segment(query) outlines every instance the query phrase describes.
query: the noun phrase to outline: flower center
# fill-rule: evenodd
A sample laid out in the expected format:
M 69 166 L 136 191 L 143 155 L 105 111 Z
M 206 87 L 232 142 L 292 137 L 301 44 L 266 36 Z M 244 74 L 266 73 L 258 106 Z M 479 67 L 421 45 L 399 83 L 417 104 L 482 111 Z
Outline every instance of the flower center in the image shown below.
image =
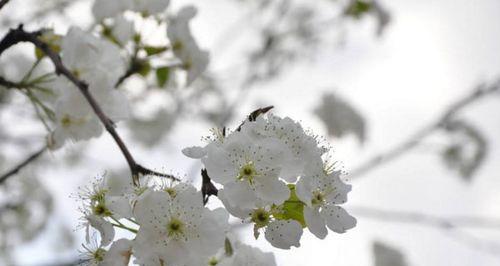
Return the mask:
M 103 217 L 110 216 L 112 215 L 111 211 L 106 207 L 104 203 L 100 202 L 98 203 L 92 207 L 92 211 L 95 215 Z
M 64 115 L 61 119 L 60 121 L 62 126 L 65 127 L 69 127 L 71 125 L 72 121 L 69 115 Z
M 175 189 L 171 188 L 167 188 L 163 190 L 169 194 L 171 198 L 175 198 L 177 194 L 177 191 Z
M 254 222 L 255 223 L 257 227 L 266 227 L 270 220 L 270 213 L 265 210 L 266 209 L 260 208 L 253 211 L 251 218 L 252 222 Z
M 98 262 L 102 262 L 104 259 L 104 255 L 105 257 L 106 250 L 102 248 L 98 248 L 95 252 L 93 252 L 92 256 L 94 260 L 94 261 Z
M 251 184 L 253 184 L 253 180 L 257 173 L 253 164 L 254 163 L 247 163 L 247 164 L 241 167 L 239 172 L 238 179 L 241 180 L 249 180 L 247 181 Z
M 185 227 L 184 223 L 180 220 L 176 218 L 172 218 L 169 222 L 167 226 L 167 230 L 169 238 L 170 237 L 178 237 L 184 234 L 184 228 Z
M 320 191 L 315 191 L 314 190 L 313 195 L 311 202 L 313 206 L 318 205 L 320 205 L 324 203 L 325 199 L 324 194 Z
M 177 51 L 182 49 L 183 47 L 183 43 L 180 41 L 175 41 L 172 45 L 172 49 L 174 50 L 178 50 Z

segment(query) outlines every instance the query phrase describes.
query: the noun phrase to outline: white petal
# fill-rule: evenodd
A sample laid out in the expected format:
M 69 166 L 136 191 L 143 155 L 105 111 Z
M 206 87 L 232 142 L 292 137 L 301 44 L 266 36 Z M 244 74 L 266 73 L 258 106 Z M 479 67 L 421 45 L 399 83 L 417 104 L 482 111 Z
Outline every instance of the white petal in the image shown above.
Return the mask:
M 327 201 L 333 204 L 342 204 L 346 202 L 347 202 L 347 195 L 351 190 L 351 185 L 347 184 L 341 181 L 339 172 L 335 172 L 331 174 L 328 178 L 332 179 L 330 180 L 331 185 L 332 189 L 333 187 L 333 192 L 328 194 L 326 198 Z
M 133 255 L 135 259 L 134 262 L 135 264 L 147 266 L 153 266 L 160 265 L 160 262 L 158 253 L 159 253 L 156 249 L 156 247 L 151 245 L 151 242 L 158 238 L 158 235 L 151 234 L 152 232 L 140 228 L 137 235 L 133 241 Z
M 286 184 L 280 180 L 275 176 L 269 176 L 265 175 L 263 176 L 255 177 L 255 190 L 257 197 L 258 197 L 267 202 L 270 202 L 279 205 L 281 204 L 290 197 L 290 190 Z
M 252 208 L 243 209 L 238 206 L 234 206 L 230 205 L 225 194 L 225 193 L 224 189 L 220 189 L 218 193 L 217 197 L 221 200 L 224 205 L 224 206 L 229 213 L 234 216 L 243 219 L 249 217 L 252 211 Z
M 301 177 L 299 181 L 297 182 L 296 187 L 296 194 L 299 199 L 304 203 L 309 206 L 311 206 L 312 194 L 312 190 L 310 177 L 305 176 L 307 177 Z
M 225 185 L 224 188 L 225 194 L 227 201 L 230 205 L 234 207 L 236 206 L 243 209 L 253 208 L 257 200 L 254 192 L 246 181 L 235 181 L 237 182 L 232 182 Z
M 124 196 L 124 195 L 132 192 L 134 188 L 133 189 L 133 184 L 131 179 L 130 176 L 112 175 L 105 177 L 105 182 L 106 182 L 105 186 L 107 191 L 106 195 L 117 196 Z
M 113 213 L 114 217 L 118 219 L 125 218 L 131 218 L 132 216 L 132 209 L 129 201 L 127 198 L 119 196 L 106 196 L 105 200 L 106 204 L 106 207 Z
M 302 235 L 303 231 L 302 227 L 298 221 L 292 220 L 278 220 L 270 223 L 267 227 L 265 233 L 265 238 L 275 247 L 283 249 L 290 249 L 291 246 L 300 247 L 300 239 Z
M 100 264 L 100 266 L 127 266 L 129 263 L 130 257 L 132 253 L 132 241 L 125 239 L 119 239 L 112 244 L 110 248 L 105 254 L 103 261 Z
M 188 147 L 183 149 L 182 152 L 184 155 L 190 158 L 197 159 L 199 159 L 203 157 L 207 154 L 206 150 L 202 147 L 196 146 L 191 146 L 193 147 Z
M 206 157 L 202 158 L 202 162 L 203 162 L 211 179 L 218 183 L 223 184 L 230 182 L 235 180 L 237 176 L 237 170 L 235 166 L 231 162 L 227 154 L 223 149 L 214 147 L 214 148 L 209 150 Z
M 327 205 L 322 208 L 321 212 L 321 216 L 325 219 L 328 227 L 333 231 L 339 233 L 345 233 L 349 229 L 355 227 L 357 222 L 355 218 L 350 215 L 342 208 L 338 206 L 332 205 Z
M 318 209 L 314 209 L 309 207 L 304 207 L 304 214 L 305 222 L 310 232 L 312 233 L 317 237 L 321 239 L 324 239 L 328 233 L 323 217 L 321 217 L 319 212 Z
M 159 230 L 163 228 L 167 223 L 170 218 L 169 208 L 171 200 L 169 195 L 165 192 L 159 191 L 146 190 L 138 199 L 133 209 L 133 212 L 137 222 L 141 224 L 141 228 L 145 227 L 153 229 L 156 228 Z
M 222 208 L 218 208 L 212 211 L 207 209 L 203 209 L 203 218 L 201 224 L 203 225 L 199 227 L 199 238 L 191 239 L 187 242 L 187 245 L 190 250 L 195 250 L 197 255 L 207 258 L 215 253 L 224 246 L 225 236 L 229 226 L 228 222 L 229 216 L 226 210 Z
M 99 231 L 101 238 L 101 242 L 100 246 L 104 247 L 109 245 L 112 241 L 114 238 L 115 232 L 113 227 L 111 224 L 100 217 L 94 215 L 90 215 L 86 217 L 86 218 L 91 226 L 97 230 Z

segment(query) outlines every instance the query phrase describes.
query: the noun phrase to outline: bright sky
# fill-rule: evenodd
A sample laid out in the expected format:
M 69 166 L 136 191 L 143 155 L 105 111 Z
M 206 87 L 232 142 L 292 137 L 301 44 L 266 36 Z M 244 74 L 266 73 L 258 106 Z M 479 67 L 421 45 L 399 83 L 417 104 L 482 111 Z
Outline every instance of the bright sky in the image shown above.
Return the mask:
M 391 13 L 392 22 L 381 39 L 374 38 L 372 20 L 350 27 L 344 47 L 326 47 L 315 60 L 293 67 L 286 76 L 273 83 L 252 91 L 247 106 L 238 110 L 243 114 L 255 107 L 257 101 L 275 105 L 277 114 L 294 118 L 323 135 L 327 131 L 312 112 L 323 92 L 333 91 L 347 99 L 362 112 L 368 122 L 368 139 L 365 146 L 360 146 L 352 139 L 332 140 L 338 157 L 348 170 L 373 154 L 390 148 L 433 119 L 453 101 L 466 94 L 473 86 L 482 81 L 492 81 L 500 72 L 500 2 L 495 0 L 470 1 L 465 0 L 420 1 L 416 0 L 382 1 Z M 484 165 L 471 184 L 465 183 L 443 166 L 438 156 L 427 151 L 416 151 L 374 171 L 354 182 L 347 209 L 351 206 L 369 206 L 392 210 L 416 211 L 439 215 L 474 215 L 500 218 L 500 164 L 500 142 L 493 137 L 500 135 L 499 98 L 470 107 L 465 115 L 483 130 L 490 144 L 490 152 Z M 274 249 L 262 239 L 254 242 L 249 231 L 247 242 L 275 252 L 279 265 L 294 266 L 314 265 L 321 266 L 341 265 L 364 266 L 372 265 L 371 245 L 373 240 L 380 240 L 403 251 L 410 265 L 454 265 L 459 266 L 500 265 L 500 257 L 480 251 L 464 244 L 451 233 L 416 225 L 394 224 L 358 218 L 358 227 L 341 236 L 331 232 L 323 242 L 305 231 L 301 248 L 284 251 Z M 48 171 L 47 185 L 57 194 L 57 221 L 66 221 L 73 228 L 78 222 L 77 204 L 67 196 L 77 191 L 77 186 L 85 184 L 85 180 L 109 168 L 123 167 L 124 162 L 108 136 L 91 142 L 95 167 L 68 172 Z M 170 141 L 159 149 L 149 150 L 134 149 L 137 155 L 153 167 L 171 169 L 176 172 L 190 174 L 193 170 L 193 162 L 183 157 L 180 151 L 183 147 L 199 144 L 200 136 L 207 133 L 205 125 L 183 124 L 169 137 Z M 191 1 L 200 6 L 199 15 L 195 23 L 195 34 L 207 48 L 214 43 L 217 35 L 241 14 L 226 6 L 227 0 Z M 53 259 L 45 239 L 18 250 L 19 260 L 27 264 Z M 470 231 L 478 236 L 500 243 L 500 233 Z M 82 241 L 83 230 L 76 231 Z M 64 152 L 55 155 L 55 159 L 64 156 Z M 179 7 L 180 1 L 171 0 Z M 52 227 L 47 234 L 56 232 Z

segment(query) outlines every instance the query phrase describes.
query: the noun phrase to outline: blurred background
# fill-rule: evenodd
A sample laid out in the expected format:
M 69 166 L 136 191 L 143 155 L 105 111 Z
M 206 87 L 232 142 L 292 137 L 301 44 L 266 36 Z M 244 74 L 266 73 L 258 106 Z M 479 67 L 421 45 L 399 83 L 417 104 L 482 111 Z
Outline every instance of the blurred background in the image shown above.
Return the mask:
M 198 7 L 198 14 L 191 24 L 193 33 L 200 46 L 211 51 L 209 70 L 189 87 L 179 87 L 174 75 L 158 80 L 158 72 L 132 76 L 122 88 L 132 101 L 133 119 L 118 124 L 118 130 L 139 162 L 152 168 L 175 174 L 200 185 L 200 164 L 183 156 L 181 148 L 203 144 L 201 137 L 209 134 L 208 129 L 217 126 L 236 127 L 252 110 L 273 104 L 275 115 L 292 117 L 317 134 L 326 136 L 335 150 L 335 158 L 349 174 L 346 178 L 353 188 L 345 208 L 357 218 L 358 226 L 344 235 L 330 233 L 325 240 L 319 240 L 309 233 L 304 233 L 300 248 L 289 250 L 275 250 L 262 238 L 254 241 L 250 226 L 234 228 L 245 242 L 275 253 L 278 265 L 295 266 L 309 265 L 398 266 L 415 265 L 500 265 L 500 138 L 500 79 L 500 2 L 496 0 L 387 1 L 353 0 L 203 0 L 181 1 L 172 0 L 168 9 L 171 13 L 188 4 Z M 80 229 L 78 191 L 97 176 L 105 173 L 128 175 L 128 167 L 111 138 L 104 133 L 99 139 L 71 144 L 56 152 L 45 152 L 26 167 L 0 184 L 0 265 L 69 265 L 78 258 L 78 250 L 84 241 L 84 230 Z M 0 175 L 6 173 L 45 145 L 45 131 L 29 99 L 18 91 L 0 87 Z M 31 30 L 49 26 L 62 35 L 72 24 L 87 29 L 94 27 L 90 0 L 11 0 L 0 12 L 0 35 L 22 22 Z M 31 45 L 20 45 L 0 57 L 0 74 L 12 80 L 21 77 L 33 63 L 35 57 Z M 161 44 L 165 38 L 165 27 L 146 21 L 135 27 L 151 45 Z M 156 70 L 157 63 L 151 60 L 151 69 Z

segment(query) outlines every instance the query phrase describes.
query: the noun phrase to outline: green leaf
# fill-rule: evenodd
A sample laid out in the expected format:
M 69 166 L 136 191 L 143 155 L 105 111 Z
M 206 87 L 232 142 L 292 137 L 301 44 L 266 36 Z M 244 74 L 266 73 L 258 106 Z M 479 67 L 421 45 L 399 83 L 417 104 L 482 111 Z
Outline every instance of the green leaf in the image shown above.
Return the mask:
M 137 73 L 144 77 L 146 77 L 149 73 L 151 70 L 151 66 L 148 61 L 138 61 L 137 64 L 137 69 L 138 69 Z
M 147 55 L 150 56 L 154 55 L 159 54 L 167 50 L 167 47 L 165 46 L 161 46 L 155 47 L 157 46 L 145 46 L 144 49 Z
M 288 186 L 290 190 L 290 198 L 282 204 L 283 205 L 278 206 L 279 212 L 273 214 L 276 219 L 283 220 L 295 220 L 299 222 L 303 226 L 301 227 L 306 227 L 303 211 L 304 207 L 304 203 L 300 201 L 296 194 L 295 190 L 295 185 L 289 184 Z
M 159 87 L 164 87 L 164 86 L 167 82 L 169 80 L 170 72 L 170 68 L 168 67 L 160 67 L 156 69 L 156 75 L 157 83 Z
M 226 237 L 224 246 L 225 254 L 227 257 L 231 257 L 233 254 L 233 248 L 231 244 L 229 239 L 227 238 Z
M 373 6 L 372 2 L 365 1 L 361 0 L 355 0 L 350 3 L 345 11 L 345 15 L 353 17 L 358 19 L 360 18 L 367 13 L 371 11 Z

